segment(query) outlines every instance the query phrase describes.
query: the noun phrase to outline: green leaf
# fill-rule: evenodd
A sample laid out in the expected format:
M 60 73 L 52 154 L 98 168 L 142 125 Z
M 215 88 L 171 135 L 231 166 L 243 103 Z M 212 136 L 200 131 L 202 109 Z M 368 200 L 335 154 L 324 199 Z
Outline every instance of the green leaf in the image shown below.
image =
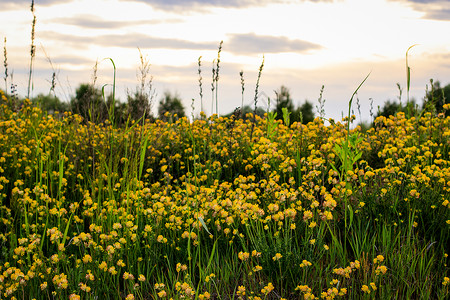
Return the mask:
M 208 234 L 212 235 L 211 234 L 208 229 L 207 226 L 202 217 L 198 217 L 198 218 L 201 223 L 203 227 L 208 233 Z
M 354 158 L 353 161 L 353 163 L 357 162 L 361 157 L 362 156 L 362 152 L 358 152 Z
M 73 214 L 73 212 L 69 218 L 68 222 L 67 222 L 63 237 L 62 242 L 63 246 L 64 245 L 67 238 L 67 236 L 69 228 Z

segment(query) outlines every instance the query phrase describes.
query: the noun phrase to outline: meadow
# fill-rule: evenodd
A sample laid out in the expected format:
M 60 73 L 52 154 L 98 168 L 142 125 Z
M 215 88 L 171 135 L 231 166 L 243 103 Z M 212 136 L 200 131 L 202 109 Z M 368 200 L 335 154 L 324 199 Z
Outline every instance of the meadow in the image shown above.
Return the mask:
M 270 114 L 263 117 L 250 114 L 246 118 L 206 116 L 193 120 L 185 118 L 128 123 L 120 128 L 108 121 L 96 125 L 70 113 L 48 114 L 26 100 L 20 108 L 15 107 L 2 91 L 0 110 L 0 298 L 11 299 L 352 299 L 449 299 L 450 193 L 450 117 L 441 114 L 426 112 L 408 117 L 402 112 L 388 118 L 379 116 L 368 131 L 350 125 L 355 115 L 326 126 L 320 117 L 307 124 L 277 120 Z

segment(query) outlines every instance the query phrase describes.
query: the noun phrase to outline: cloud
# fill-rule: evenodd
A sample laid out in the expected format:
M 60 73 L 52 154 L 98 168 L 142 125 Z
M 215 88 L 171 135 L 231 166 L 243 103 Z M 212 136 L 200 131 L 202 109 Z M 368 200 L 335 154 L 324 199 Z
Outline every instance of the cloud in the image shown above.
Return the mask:
M 121 0 L 124 1 L 135 1 L 145 3 L 155 8 L 163 10 L 175 11 L 180 12 L 186 12 L 186 10 L 203 10 L 211 7 L 234 8 L 238 8 L 257 7 L 264 6 L 268 4 L 281 3 L 294 3 L 299 2 L 294 0 Z M 331 2 L 335 0 L 301 0 L 299 1 L 320 2 Z
M 164 38 L 148 36 L 144 34 L 136 33 L 103 35 L 92 37 L 68 35 L 49 31 L 44 32 L 40 32 L 38 37 L 50 40 L 54 40 L 64 42 L 79 48 L 86 48 L 90 45 L 97 45 L 107 47 L 111 47 L 134 48 L 138 47 L 142 48 L 165 49 L 177 49 L 200 50 L 216 50 L 217 46 L 217 42 L 191 42 L 186 40 L 178 39 Z
M 77 65 L 89 65 L 93 63 L 93 60 L 88 58 L 79 56 L 60 55 L 58 56 L 49 57 L 50 61 L 57 66 L 58 65 L 64 64 Z M 47 57 L 45 60 L 48 61 Z
M 159 9 L 168 10 L 184 8 L 193 9 L 199 9 L 207 7 L 225 7 L 229 8 L 234 7 L 240 8 L 243 7 L 256 6 L 260 6 L 265 4 L 269 2 L 268 0 L 208 0 L 133 0 L 135 1 L 142 2 L 151 5 L 151 6 Z M 281 0 L 277 0 L 275 1 L 269 1 L 272 2 L 281 2 Z
M 27 8 L 25 9 L 30 9 L 31 5 L 31 1 L 29 0 L 2 0 L 0 3 L 0 9 L 3 10 L 11 10 L 22 9 Z M 38 0 L 34 2 L 35 7 L 40 6 L 47 6 L 49 5 L 61 3 L 61 1 L 55 0 Z
M 424 18 L 428 19 L 446 21 L 450 21 L 450 8 L 446 9 L 440 9 L 432 10 L 427 12 Z
M 441 1 L 443 0 L 401 0 L 406 2 L 421 3 L 423 4 L 430 3 L 443 2 Z M 394 0 L 397 1 L 399 0 Z
M 94 36 L 77 36 L 49 31 L 39 32 L 39 37 L 46 40 L 59 41 L 78 49 L 85 49 L 93 45 L 108 47 L 134 48 L 169 49 L 202 50 L 217 50 L 217 41 L 207 42 L 193 42 L 186 40 L 149 36 L 140 33 L 118 34 L 114 34 Z M 322 46 L 307 41 L 296 39 L 291 39 L 281 36 L 275 36 L 257 35 L 253 33 L 245 34 L 229 34 L 229 40 L 224 42 L 225 51 L 240 55 L 250 55 L 268 53 L 304 53 L 313 50 L 321 50 Z
M 423 19 L 437 20 L 442 21 L 450 21 L 450 2 L 445 0 L 391 0 L 391 1 L 407 3 L 411 5 L 414 10 L 424 13 Z
M 174 19 L 152 20 L 137 20 L 129 21 L 107 20 L 101 19 L 97 16 L 91 15 L 79 15 L 74 17 L 66 18 L 56 18 L 51 20 L 52 23 L 56 23 L 68 25 L 72 25 L 83 28 L 92 29 L 115 29 L 132 26 L 138 26 L 151 24 L 168 23 L 174 23 L 183 22 L 179 19 Z
M 231 37 L 227 44 L 228 44 L 227 49 L 232 52 L 238 54 L 252 54 L 271 53 L 290 52 L 294 53 L 305 52 L 312 50 L 318 50 L 322 48 L 322 46 L 307 41 L 295 39 L 294 40 L 281 36 L 275 36 L 257 35 L 253 33 L 249 33 L 245 34 L 230 34 Z

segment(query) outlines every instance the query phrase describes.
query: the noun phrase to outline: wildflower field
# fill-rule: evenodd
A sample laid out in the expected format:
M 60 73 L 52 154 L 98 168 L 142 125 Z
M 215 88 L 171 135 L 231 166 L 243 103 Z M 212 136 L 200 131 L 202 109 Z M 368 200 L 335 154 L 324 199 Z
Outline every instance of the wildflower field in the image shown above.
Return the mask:
M 306 125 L 248 115 L 247 120 L 214 116 L 190 121 L 184 117 L 175 121 L 138 122 L 119 127 L 108 121 L 101 124 L 88 123 L 76 114 L 49 115 L 26 101 L 20 109 L 12 110 L 8 98 L 2 93 L 0 116 L 0 299 L 316 299 L 448 299 L 450 282 L 449 254 L 450 236 L 450 118 L 442 114 L 425 113 L 407 118 L 403 112 L 389 118 L 379 117 L 367 132 L 348 126 L 348 118 L 326 126 L 319 117 Z

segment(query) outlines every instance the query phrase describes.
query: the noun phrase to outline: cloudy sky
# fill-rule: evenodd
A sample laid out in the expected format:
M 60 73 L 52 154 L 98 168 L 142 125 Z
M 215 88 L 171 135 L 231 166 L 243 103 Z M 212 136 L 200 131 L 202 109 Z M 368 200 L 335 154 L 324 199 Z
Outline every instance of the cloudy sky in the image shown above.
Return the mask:
M 65 0 L 35 0 L 36 28 L 36 52 L 32 96 L 50 91 L 53 69 L 57 75 L 56 93 L 62 100 L 69 101 L 79 84 L 93 82 L 93 66 L 99 61 L 96 85 L 100 88 L 105 84 L 112 84 L 112 63 L 104 58 L 112 58 L 117 68 L 117 93 L 123 102 L 128 91 L 133 91 L 138 83 L 137 75 L 140 61 L 138 47 L 151 64 L 150 69 L 157 102 L 165 91 L 180 94 L 189 115 L 193 98 L 196 114 L 200 109 L 198 77 L 198 59 L 202 55 L 203 105 L 207 114 L 211 114 L 211 70 L 222 40 L 218 93 L 219 114 L 228 113 L 241 104 L 241 80 L 238 72 L 243 71 L 245 84 L 244 105 L 252 104 L 258 72 L 264 54 L 265 60 L 259 87 L 261 106 L 267 107 L 267 97 L 275 98 L 274 91 L 285 85 L 298 106 L 307 99 L 316 106 L 321 87 L 325 86 L 324 92 L 326 117 L 340 119 L 354 90 L 370 71 L 370 76 L 358 93 L 363 119 L 369 120 L 370 98 L 375 109 L 389 99 L 396 99 L 398 95 L 397 82 L 404 88 L 402 101 L 406 101 L 406 76 L 405 53 L 410 46 L 416 44 L 409 52 L 409 64 L 411 68 L 411 97 L 421 102 L 430 79 L 439 80 L 443 85 L 450 84 L 450 1 L 432 0 L 231 0 Z M 27 95 L 32 14 L 29 0 L 1 0 L 0 5 L 0 34 L 3 46 L 6 37 L 8 72 L 13 74 L 13 81 L 22 97 Z M 6 86 L 2 80 L 0 89 Z

